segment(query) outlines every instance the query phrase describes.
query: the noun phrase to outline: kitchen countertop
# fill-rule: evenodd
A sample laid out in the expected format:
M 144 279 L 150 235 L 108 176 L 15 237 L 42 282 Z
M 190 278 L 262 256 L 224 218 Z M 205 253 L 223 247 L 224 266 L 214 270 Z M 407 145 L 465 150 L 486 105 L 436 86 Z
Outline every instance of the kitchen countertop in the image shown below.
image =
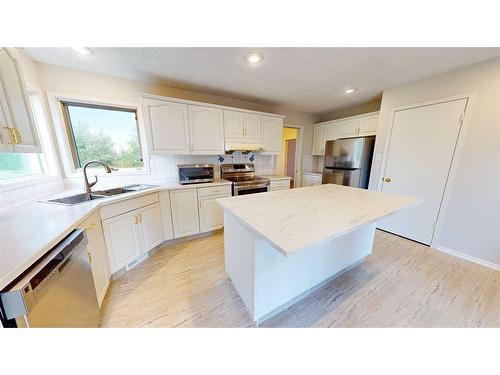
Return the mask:
M 223 208 L 238 218 L 257 234 L 269 242 L 284 255 L 288 255 L 306 247 L 341 236 L 362 226 L 380 219 L 390 214 L 419 202 L 420 198 L 372 191 L 331 184 L 277 191 L 266 194 L 259 194 L 217 199 Z
M 218 179 L 211 183 L 181 185 L 175 181 L 146 181 L 147 184 L 159 185 L 150 189 L 128 193 L 71 206 L 35 201 L 23 204 L 0 211 L 0 291 L 45 254 L 83 221 L 100 207 L 120 201 L 160 191 L 200 187 L 207 187 L 225 185 L 231 185 L 230 181 Z M 44 200 L 81 193 L 81 189 L 69 189 L 44 198 Z M 100 183 L 94 190 L 103 190 L 117 185 L 109 186 Z
M 282 180 L 289 180 L 292 178 L 288 176 L 278 175 L 259 175 L 259 177 L 262 177 L 267 178 L 273 181 Z

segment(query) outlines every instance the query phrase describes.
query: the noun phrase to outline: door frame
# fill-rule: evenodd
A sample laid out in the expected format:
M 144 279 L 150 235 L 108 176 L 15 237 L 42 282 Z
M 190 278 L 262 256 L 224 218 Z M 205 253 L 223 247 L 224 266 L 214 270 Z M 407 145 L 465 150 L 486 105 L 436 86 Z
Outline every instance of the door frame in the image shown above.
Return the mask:
M 296 148 L 295 163 L 294 184 L 294 188 L 302 186 L 302 165 L 303 143 L 303 138 L 304 126 L 298 125 L 287 124 L 283 124 L 283 128 L 292 128 L 297 129 Z M 278 163 L 275 164 L 278 166 L 285 157 L 283 151 L 279 156 Z M 283 134 L 281 134 L 281 146 L 283 143 Z
M 390 116 L 391 122 L 386 132 L 384 139 L 384 147 L 379 177 L 377 184 L 377 191 L 382 191 L 382 180 L 385 174 L 387 163 L 387 159 L 394 122 L 396 112 L 400 111 L 437 104 L 463 99 L 467 99 L 464 116 L 455 146 L 442 197 L 431 242 L 429 246 L 432 248 L 437 248 L 443 225 L 443 220 L 448 210 L 451 198 L 451 187 L 453 187 L 459 169 L 458 162 L 461 158 L 471 119 L 477 96 L 477 92 L 471 92 L 458 95 L 443 97 L 427 101 L 414 103 L 401 106 L 395 107 L 390 110 Z

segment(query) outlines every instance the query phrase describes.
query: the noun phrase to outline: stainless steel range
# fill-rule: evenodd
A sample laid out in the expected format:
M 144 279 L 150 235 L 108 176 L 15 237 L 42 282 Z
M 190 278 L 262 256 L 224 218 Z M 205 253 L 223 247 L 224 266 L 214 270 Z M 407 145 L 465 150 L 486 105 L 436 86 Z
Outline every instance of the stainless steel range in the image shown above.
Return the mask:
M 228 180 L 233 182 L 232 187 L 232 196 L 251 194 L 255 193 L 268 192 L 270 187 L 270 180 L 266 178 L 260 177 L 255 175 L 255 167 L 253 163 L 242 163 L 238 164 L 221 164 L 221 178 Z

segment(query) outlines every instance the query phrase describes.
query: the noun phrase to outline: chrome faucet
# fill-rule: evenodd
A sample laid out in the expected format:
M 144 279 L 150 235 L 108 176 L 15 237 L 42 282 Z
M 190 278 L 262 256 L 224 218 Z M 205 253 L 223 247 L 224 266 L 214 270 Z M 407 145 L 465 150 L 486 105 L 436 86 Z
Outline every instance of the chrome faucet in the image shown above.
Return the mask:
M 83 167 L 83 173 L 85 189 L 87 193 L 91 193 L 91 188 L 98 182 L 98 178 L 96 174 L 95 179 L 95 181 L 91 182 L 88 181 L 86 170 L 89 165 L 92 164 L 97 164 L 102 165 L 105 169 L 107 174 L 112 172 L 112 170 L 117 170 L 112 168 L 108 165 L 100 161 L 95 160 L 91 160 L 91 161 L 86 162 Z

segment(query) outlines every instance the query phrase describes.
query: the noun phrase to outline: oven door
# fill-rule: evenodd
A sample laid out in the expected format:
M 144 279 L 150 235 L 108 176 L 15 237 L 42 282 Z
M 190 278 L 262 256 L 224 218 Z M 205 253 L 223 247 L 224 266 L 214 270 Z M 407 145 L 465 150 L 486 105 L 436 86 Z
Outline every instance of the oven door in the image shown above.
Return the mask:
M 235 196 L 252 194 L 257 193 L 268 192 L 271 185 L 267 184 L 260 184 L 258 185 L 248 185 L 240 186 L 234 185 L 233 188 L 233 195 Z

